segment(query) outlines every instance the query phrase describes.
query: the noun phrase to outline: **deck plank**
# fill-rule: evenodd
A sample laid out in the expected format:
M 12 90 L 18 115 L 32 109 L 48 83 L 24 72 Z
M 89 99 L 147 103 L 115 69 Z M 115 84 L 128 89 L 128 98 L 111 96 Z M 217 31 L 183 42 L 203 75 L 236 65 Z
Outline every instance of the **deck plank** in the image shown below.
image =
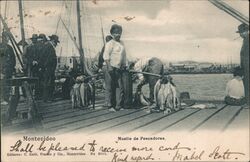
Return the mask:
M 223 129 L 226 131 L 231 130 L 242 129 L 247 128 L 248 130 L 250 126 L 249 121 L 250 119 L 249 108 L 243 108 L 239 113 L 232 121 L 228 126 Z
M 128 116 L 122 116 L 122 117 L 111 120 L 105 121 L 107 122 L 98 123 L 94 125 L 77 130 L 74 132 L 78 132 L 83 131 L 88 132 L 88 134 L 97 134 L 104 131 L 109 130 L 114 127 L 131 122 L 140 118 L 150 115 L 146 110 L 142 110 L 144 111 L 138 111 Z
M 67 127 L 65 126 L 69 127 L 73 126 L 74 128 L 74 125 L 78 125 L 79 123 L 83 121 L 92 119 L 93 118 L 97 118 L 103 116 L 107 114 L 108 114 L 112 113 L 106 109 L 100 111 L 98 111 L 94 113 L 90 114 L 84 114 L 80 116 L 73 117 L 69 117 L 65 119 L 60 120 L 48 123 L 43 125 L 43 127 L 47 129 L 48 128 L 52 129 L 62 127 Z
M 115 132 L 128 133 L 134 131 L 142 130 L 145 131 L 148 127 L 148 131 L 152 131 L 152 129 L 157 129 L 159 126 L 159 121 L 161 121 L 165 119 L 163 118 L 167 118 L 171 116 L 174 116 L 182 111 L 184 110 L 171 114 L 155 113 L 149 113 L 151 114 L 140 118 L 138 118 L 132 121 L 130 121 L 126 123 L 113 127 L 110 129 L 103 131 L 104 132 L 111 132 L 109 131 Z M 151 128 L 151 125 L 153 125 L 153 128 Z
M 85 127 L 87 127 L 98 124 L 104 122 L 113 120 L 118 118 L 118 119 L 124 116 L 129 116 L 133 114 L 138 111 L 143 111 L 143 109 L 124 109 L 126 110 L 122 110 L 115 112 L 111 112 L 107 110 L 105 111 L 109 112 L 103 115 L 95 116 L 92 118 L 83 119 L 78 121 L 77 120 L 77 125 L 76 123 L 72 123 L 65 125 L 62 126 L 58 131 L 62 133 L 65 132 L 70 132 L 75 131 L 81 129 Z
M 27 130 L 33 127 L 33 125 L 31 121 L 28 121 L 20 123 L 15 123 L 10 126 L 6 126 L 2 128 L 2 131 L 6 133 L 11 133 L 20 131 Z
M 103 108 L 105 109 L 94 109 L 96 110 L 90 109 L 74 109 L 72 110 L 71 108 L 71 111 L 67 111 L 63 113 L 57 114 L 59 113 L 55 113 L 49 115 L 51 116 L 46 116 L 43 120 L 43 124 L 47 124 L 48 123 L 57 121 L 62 120 L 68 119 L 69 118 L 76 117 L 89 114 L 106 109 L 108 108 Z
M 38 103 L 36 104 L 39 104 L 39 106 L 44 107 L 49 107 L 62 105 L 66 103 L 69 103 L 71 101 L 68 99 L 64 100 L 59 100 L 51 102 L 45 102 L 40 100 L 36 102 Z
M 226 107 L 222 109 L 222 110 L 215 114 L 208 120 L 198 128 L 197 127 L 196 131 L 207 129 L 205 130 L 222 130 L 229 121 L 241 108 L 240 106 L 226 106 Z
M 132 132 L 137 131 L 143 131 L 147 132 L 158 133 L 163 131 L 168 127 L 181 121 L 188 117 L 190 115 L 194 115 L 192 114 L 198 113 L 196 112 L 200 110 L 194 109 L 184 109 L 169 115 L 165 115 L 161 118 L 160 119 L 153 122 L 150 122 L 146 121 L 146 123 L 142 125 L 140 125 L 136 127 L 131 130 Z
M 42 112 L 41 113 L 45 119 L 46 118 L 57 116 L 64 114 L 66 114 L 74 111 L 81 110 L 85 110 L 92 109 L 92 106 L 85 107 L 72 109 L 71 105 L 63 105 L 63 106 L 56 108 L 58 109 L 49 110 L 45 111 L 45 110 Z M 102 104 L 97 104 L 95 107 L 95 109 L 100 109 L 102 108 Z
M 41 112 L 44 113 L 48 113 L 55 112 L 59 110 L 65 110 L 65 106 L 66 107 L 73 109 L 72 108 L 71 100 L 67 100 L 67 102 L 64 102 L 60 104 L 51 103 L 51 105 L 47 103 L 44 105 L 40 105 L 40 104 L 38 105 Z M 98 100 L 95 104 L 95 105 L 99 105 L 103 103 L 103 102 L 101 99 L 99 102 Z M 88 106 L 91 107 L 92 107 L 92 105 Z
M 50 114 L 56 112 L 63 111 L 68 109 L 72 109 L 71 106 L 71 104 L 65 104 L 60 106 L 48 107 L 51 109 L 44 109 L 41 107 L 38 109 L 41 111 L 38 111 L 45 115 L 48 114 Z
M 219 109 L 226 105 L 224 104 L 219 104 L 215 106 L 218 108 L 204 109 L 203 109 L 191 116 L 170 127 L 166 128 L 170 131 L 190 131 L 199 123 L 200 123 L 217 111 Z
M 90 110 L 94 110 L 94 109 L 91 108 L 93 107 L 84 108 L 78 109 L 80 108 L 72 109 L 71 106 L 67 106 L 69 107 L 66 107 L 62 110 L 55 111 L 48 113 L 43 113 L 43 118 L 46 119 L 56 117 L 63 115 L 65 115 L 76 112 L 76 113 L 78 112 Z M 96 104 L 95 110 L 99 110 L 100 108 L 101 110 L 102 106 L 101 104 L 97 105 Z

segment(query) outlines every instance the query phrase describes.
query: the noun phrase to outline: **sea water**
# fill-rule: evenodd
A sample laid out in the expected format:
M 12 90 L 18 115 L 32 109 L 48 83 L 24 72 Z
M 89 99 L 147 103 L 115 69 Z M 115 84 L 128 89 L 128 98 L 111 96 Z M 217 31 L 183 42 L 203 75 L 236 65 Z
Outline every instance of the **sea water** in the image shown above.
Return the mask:
M 225 96 L 225 91 L 227 82 L 231 79 L 232 79 L 233 75 L 231 74 L 174 74 L 176 75 L 172 75 L 173 79 L 173 81 L 177 87 L 178 91 L 181 92 L 189 92 L 191 99 L 200 100 L 223 100 Z M 147 85 L 146 84 L 143 88 L 143 92 L 147 97 L 149 94 L 149 89 Z

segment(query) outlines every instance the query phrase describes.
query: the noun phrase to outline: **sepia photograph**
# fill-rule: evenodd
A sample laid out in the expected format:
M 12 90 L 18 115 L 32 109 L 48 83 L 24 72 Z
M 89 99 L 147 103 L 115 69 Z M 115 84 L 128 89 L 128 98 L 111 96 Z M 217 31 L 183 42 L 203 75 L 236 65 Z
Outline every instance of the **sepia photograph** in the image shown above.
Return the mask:
M 249 29 L 249 0 L 243 0 L 56 0 L 0 0 L 0 21 L 1 87 L 0 91 L 1 107 L 1 162 L 32 161 L 134 162 L 181 161 L 250 161 L 249 144 Z

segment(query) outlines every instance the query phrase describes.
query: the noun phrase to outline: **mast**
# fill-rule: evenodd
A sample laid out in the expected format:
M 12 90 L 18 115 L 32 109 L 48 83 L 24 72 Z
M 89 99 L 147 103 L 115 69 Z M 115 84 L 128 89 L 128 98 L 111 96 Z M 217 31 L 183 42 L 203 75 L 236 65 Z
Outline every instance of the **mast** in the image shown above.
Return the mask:
M 82 39 L 81 24 L 80 6 L 80 2 L 79 0 L 75 1 L 78 3 L 76 3 L 77 11 L 77 19 L 78 31 L 79 47 L 80 60 L 82 68 L 84 74 L 89 74 L 87 75 L 93 76 L 92 72 L 88 69 L 85 58 L 84 57 L 84 53 L 82 43 Z
M 84 53 L 82 45 L 82 37 L 81 26 L 81 22 L 80 7 L 80 2 L 81 1 L 77 0 L 77 5 L 76 3 L 77 7 L 76 5 L 77 9 L 77 16 L 78 32 L 79 46 L 80 60 L 83 72 L 85 73 L 84 62 Z
M 24 26 L 23 13 L 22 0 L 18 0 L 19 9 L 20 21 L 21 36 L 22 46 L 24 50 L 25 42 L 25 37 Z
M 104 31 L 103 28 L 102 17 L 100 16 L 101 29 L 103 42 L 103 45 L 105 45 Z

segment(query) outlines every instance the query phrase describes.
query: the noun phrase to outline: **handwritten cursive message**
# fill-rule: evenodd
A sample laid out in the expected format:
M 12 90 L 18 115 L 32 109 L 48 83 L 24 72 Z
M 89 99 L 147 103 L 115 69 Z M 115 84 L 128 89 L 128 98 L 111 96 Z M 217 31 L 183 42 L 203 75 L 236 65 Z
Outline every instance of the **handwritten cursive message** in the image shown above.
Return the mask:
M 7 156 L 28 156 L 32 157 L 37 156 L 59 156 L 57 157 L 74 156 L 93 157 L 97 159 L 101 157 L 101 158 L 111 162 L 125 162 L 132 161 L 136 162 L 147 161 L 184 161 L 221 160 L 231 160 L 229 161 L 239 160 L 245 156 L 245 153 L 218 145 L 209 150 L 196 148 L 195 147 L 183 144 L 180 142 L 173 144 L 168 143 L 165 138 L 142 138 L 138 137 L 120 138 L 119 137 L 112 143 L 108 144 L 106 143 L 104 144 L 93 138 L 91 141 L 79 141 L 77 145 L 73 145 L 65 144 L 61 141 L 55 139 L 53 140 L 35 140 L 31 141 L 29 140 L 19 139 L 11 144 L 8 151 Z M 144 141 L 147 140 L 161 140 L 153 145 Z M 134 144 L 139 142 L 139 144 Z

